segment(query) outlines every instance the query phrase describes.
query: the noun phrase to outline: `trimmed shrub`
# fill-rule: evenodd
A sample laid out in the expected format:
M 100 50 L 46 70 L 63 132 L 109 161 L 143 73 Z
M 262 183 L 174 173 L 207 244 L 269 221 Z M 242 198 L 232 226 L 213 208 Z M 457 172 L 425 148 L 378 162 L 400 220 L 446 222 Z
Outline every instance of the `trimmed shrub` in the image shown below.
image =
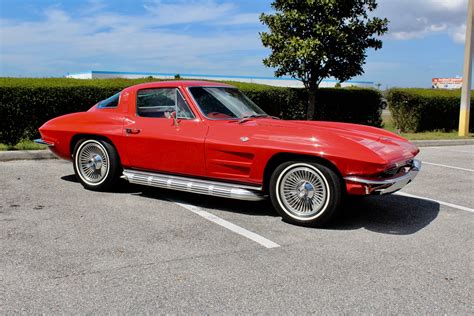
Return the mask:
M 345 122 L 375 126 L 380 127 L 382 123 L 381 114 L 382 110 L 380 101 L 382 95 L 377 91 L 372 89 L 348 88 L 323 88 L 317 90 L 316 99 L 316 110 L 314 119 L 319 120 Z M 304 119 L 306 115 L 307 102 L 308 98 L 306 89 L 293 89 L 294 97 L 289 100 L 288 106 L 283 109 L 282 117 L 288 119 Z
M 387 97 L 390 109 L 396 128 L 403 132 L 412 132 L 435 131 L 439 130 L 446 131 L 458 130 L 459 120 L 460 96 L 460 90 L 415 89 L 411 88 L 402 89 L 400 88 L 389 89 Z M 471 111 L 470 117 L 471 123 L 473 120 L 473 112 Z M 472 123 L 469 131 L 474 131 Z M 471 106 L 474 100 L 471 97 Z
M 37 129 L 44 123 L 52 118 L 69 113 L 83 111 L 87 110 L 98 101 L 104 99 L 122 89 L 116 88 L 78 87 L 56 87 L 52 88 L 38 87 L 18 87 L 12 88 L 0 87 L 0 143 L 4 143 L 13 145 L 23 139 L 30 139 L 37 138 L 39 134 Z
M 37 138 L 39 134 L 37 129 L 44 123 L 52 118 L 69 113 L 88 110 L 91 106 L 104 99 L 129 86 L 145 82 L 158 81 L 150 78 L 132 80 L 128 79 L 106 79 L 86 80 L 55 78 L 48 79 L 20 78 L 0 78 L 0 143 L 15 144 L 20 140 Z M 315 119 L 320 120 L 338 121 L 365 124 L 380 127 L 381 121 L 380 92 L 369 89 L 319 89 L 317 101 Z M 239 88 L 268 114 L 288 119 L 305 119 L 307 94 L 304 89 L 274 87 L 248 83 L 226 82 Z

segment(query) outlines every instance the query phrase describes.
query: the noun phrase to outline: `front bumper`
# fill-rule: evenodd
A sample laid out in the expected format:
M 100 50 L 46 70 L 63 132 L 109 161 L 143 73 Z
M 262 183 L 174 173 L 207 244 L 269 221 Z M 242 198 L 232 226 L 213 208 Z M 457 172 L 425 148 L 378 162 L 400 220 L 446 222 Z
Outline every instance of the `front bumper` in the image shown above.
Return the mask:
M 370 179 L 354 176 L 349 176 L 344 178 L 347 183 L 363 188 L 365 194 L 372 194 L 376 195 L 387 194 L 392 193 L 401 189 L 413 180 L 421 169 L 421 161 L 417 160 L 413 160 L 412 166 L 410 168 L 405 174 L 391 178 L 383 179 Z
M 38 144 L 45 145 L 49 147 L 53 147 L 54 145 L 54 143 L 46 141 L 42 139 L 35 139 L 34 142 Z

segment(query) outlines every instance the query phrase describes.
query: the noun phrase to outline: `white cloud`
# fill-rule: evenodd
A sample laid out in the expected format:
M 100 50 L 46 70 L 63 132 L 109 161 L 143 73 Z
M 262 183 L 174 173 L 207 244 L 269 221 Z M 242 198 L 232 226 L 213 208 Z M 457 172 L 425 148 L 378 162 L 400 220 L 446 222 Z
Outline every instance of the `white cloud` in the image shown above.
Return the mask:
M 260 24 L 260 20 L 259 19 L 260 13 L 244 13 L 242 14 L 237 14 L 232 16 L 225 20 L 219 22 L 218 24 L 227 25 L 233 25 L 254 24 Z
M 225 3 L 219 4 L 209 0 L 207 1 L 185 1 L 181 0 L 179 1 L 167 2 L 159 0 L 156 0 L 148 4 L 144 5 L 144 7 L 156 20 L 161 25 L 167 25 L 198 22 L 219 20 L 224 16 L 228 16 L 236 7 L 231 3 Z
M 467 15 L 467 0 L 420 0 L 416 1 L 410 0 L 380 0 L 376 15 L 386 17 L 390 20 L 388 36 L 399 40 L 403 40 L 421 38 L 434 34 L 448 34 L 456 43 L 463 43 L 464 41 L 465 24 Z
M 454 41 L 458 43 L 464 43 L 466 38 L 466 24 L 463 24 L 455 28 L 453 28 L 451 32 L 452 32 L 451 35 Z
M 467 1 L 465 0 L 424 0 L 425 4 L 427 6 L 431 5 L 440 10 L 465 10 L 467 7 Z
M 102 0 L 87 0 L 84 5 L 85 6 L 81 8 L 80 11 L 81 14 L 85 15 L 97 12 L 107 7 L 107 4 Z
M 263 28 L 258 19 L 259 12 L 240 12 L 236 2 L 211 0 L 148 1 L 143 5 L 141 13 L 132 14 L 111 12 L 102 0 L 90 0 L 76 14 L 62 10 L 60 5 L 47 8 L 43 11 L 43 16 L 40 20 L 0 19 L 0 75 L 61 75 L 67 72 L 95 69 L 102 70 L 185 72 L 250 74 L 268 74 L 272 72 L 262 66 L 261 59 L 269 52 L 261 46 L 258 32 Z M 467 0 L 380 0 L 376 15 L 390 18 L 389 38 L 402 40 L 426 37 L 432 34 L 447 34 L 457 43 L 464 43 Z M 195 27 L 206 27 L 204 31 L 194 32 Z
M 258 32 L 241 31 L 239 27 L 233 27 L 225 32 L 196 33 L 190 28 L 174 28 L 176 23 L 184 25 L 188 23 L 205 22 L 211 24 L 224 24 L 230 21 L 235 25 L 248 23 L 248 15 L 233 15 L 233 4 L 217 4 L 212 1 L 204 1 L 201 8 L 192 12 L 190 3 L 186 2 L 180 11 L 177 4 L 168 4 L 160 2 L 148 3 L 146 11 L 141 16 L 97 12 L 85 15 L 73 16 L 55 6 L 44 10 L 44 19 L 33 21 L 23 21 L 0 19 L 0 75 L 60 75 L 65 73 L 92 69 L 132 71 L 193 72 L 213 73 L 228 72 L 232 68 L 235 74 L 254 73 L 253 68 L 247 64 L 247 58 L 261 48 Z M 176 13 L 170 17 L 171 12 Z

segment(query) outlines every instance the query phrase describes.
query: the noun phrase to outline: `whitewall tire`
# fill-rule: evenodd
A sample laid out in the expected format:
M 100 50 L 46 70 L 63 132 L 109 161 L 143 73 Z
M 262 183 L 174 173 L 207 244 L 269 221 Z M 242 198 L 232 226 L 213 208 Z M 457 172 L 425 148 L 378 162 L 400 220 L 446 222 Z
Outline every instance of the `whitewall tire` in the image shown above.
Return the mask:
M 116 150 L 111 144 L 105 141 L 96 139 L 82 139 L 75 146 L 73 158 L 74 170 L 77 178 L 86 189 L 97 191 L 105 191 L 110 189 L 115 183 L 119 175 L 120 168 L 120 164 Z
M 342 198 L 342 186 L 340 178 L 332 169 L 324 165 L 312 162 L 304 161 L 289 161 L 282 164 L 276 168 L 271 177 L 269 191 L 273 205 L 284 220 L 295 224 L 307 226 L 323 226 L 335 217 L 340 207 Z

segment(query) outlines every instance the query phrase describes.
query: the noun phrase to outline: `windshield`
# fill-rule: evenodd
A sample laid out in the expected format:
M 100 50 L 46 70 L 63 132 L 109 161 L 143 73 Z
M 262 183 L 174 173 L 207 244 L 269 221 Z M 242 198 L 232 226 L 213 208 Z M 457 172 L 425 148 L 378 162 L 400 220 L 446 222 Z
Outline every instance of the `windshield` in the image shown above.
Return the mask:
M 236 118 L 238 119 L 251 116 L 267 116 L 267 114 L 241 92 L 237 88 L 223 87 L 190 87 L 189 90 L 201 110 L 206 117 L 213 119 L 225 119 Z

